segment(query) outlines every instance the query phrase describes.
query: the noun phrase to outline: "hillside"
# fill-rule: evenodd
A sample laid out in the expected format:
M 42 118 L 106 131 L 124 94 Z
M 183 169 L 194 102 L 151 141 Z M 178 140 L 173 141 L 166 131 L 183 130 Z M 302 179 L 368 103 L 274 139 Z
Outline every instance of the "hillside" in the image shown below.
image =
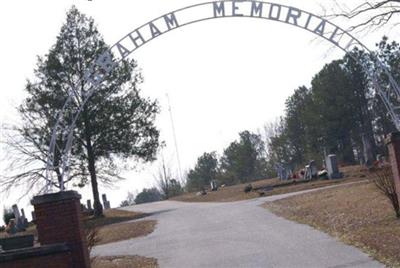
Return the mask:
M 217 191 L 213 192 L 208 190 L 207 195 L 199 196 L 194 193 L 190 193 L 171 199 L 173 200 L 187 202 L 228 202 L 244 200 L 256 198 L 262 196 L 268 196 L 287 193 L 323 187 L 326 186 L 359 181 L 364 180 L 368 175 L 368 171 L 364 168 L 360 166 L 347 166 L 340 169 L 344 174 L 344 178 L 337 180 L 316 180 L 308 182 L 302 181 L 292 181 L 282 182 L 277 179 L 269 179 L 252 182 L 253 191 L 245 194 L 244 189 L 248 184 L 240 184 L 221 188 Z

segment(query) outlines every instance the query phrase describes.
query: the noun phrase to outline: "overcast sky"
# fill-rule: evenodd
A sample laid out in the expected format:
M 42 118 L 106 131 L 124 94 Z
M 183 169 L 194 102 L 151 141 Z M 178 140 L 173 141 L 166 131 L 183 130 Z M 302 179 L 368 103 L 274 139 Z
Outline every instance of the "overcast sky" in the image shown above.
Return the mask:
M 242 18 L 230 18 L 197 23 L 165 34 L 142 47 L 132 55 L 138 62 L 145 79 L 141 87 L 143 95 L 158 99 L 162 109 L 157 121 L 163 139 L 167 144 L 164 154 L 173 170 L 178 170 L 166 97 L 166 92 L 170 96 L 183 172 L 194 166 L 196 159 L 204 152 L 215 151 L 219 152 L 237 137 L 239 132 L 245 130 L 254 131 L 283 114 L 285 99 L 293 93 L 294 89 L 302 85 L 308 86 L 313 76 L 327 63 L 344 55 L 341 51 L 333 49 L 331 44 L 324 41 L 316 41 L 314 35 L 301 29 L 275 22 Z M 54 43 L 65 18 L 65 14 L 72 5 L 76 5 L 80 11 L 94 18 L 106 42 L 111 45 L 137 27 L 161 15 L 189 5 L 206 1 L 198 0 L 115 0 L 75 0 L 39 0 L 35 1 L 0 1 L 0 23 L 2 39 L 0 53 L 0 119 L 2 123 L 14 123 L 19 121 L 15 108 L 23 101 L 26 79 L 32 78 L 38 55 L 44 56 Z M 125 173 L 128 180 L 115 185 L 114 189 L 100 189 L 106 192 L 113 206 L 118 205 L 128 191 L 133 191 L 154 185 L 153 174 L 156 170 L 156 164 L 140 167 L 142 171 Z M 292 5 L 317 14 L 321 13 L 321 6 L 330 7 L 332 1 L 276 1 L 278 3 Z M 361 41 L 371 50 L 384 34 L 398 39 L 399 34 L 395 35 L 387 28 L 367 36 L 360 36 Z M 14 198 L 0 198 L 3 205 L 11 206 Z M 83 192 L 85 200 L 91 197 L 89 187 Z M 343 1 L 349 6 L 353 6 L 361 1 Z M 340 25 L 347 26 L 347 21 L 335 21 Z M 19 206 L 28 205 L 26 201 Z M 8 153 L 1 151 L 2 156 Z

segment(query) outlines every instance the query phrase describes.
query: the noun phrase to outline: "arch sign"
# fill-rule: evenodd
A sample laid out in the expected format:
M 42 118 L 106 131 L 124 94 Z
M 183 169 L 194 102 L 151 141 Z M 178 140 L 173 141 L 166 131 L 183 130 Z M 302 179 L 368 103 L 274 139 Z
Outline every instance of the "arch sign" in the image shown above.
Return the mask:
M 186 7 L 163 15 L 139 27 L 126 35 L 95 61 L 85 73 L 85 84 L 89 85 L 90 89 L 78 108 L 74 101 L 73 89 L 63 108 L 57 116 L 57 123 L 53 130 L 49 150 L 46 176 L 49 187 L 53 184 L 53 172 L 56 168 L 61 170 L 61 176 L 58 180 L 60 188 L 64 191 L 64 178 L 68 177 L 69 156 L 73 141 L 73 131 L 77 120 L 85 104 L 101 85 L 116 63 L 125 59 L 135 51 L 152 40 L 180 27 L 208 20 L 224 18 L 245 18 L 260 19 L 284 23 L 310 32 L 323 39 L 328 41 L 346 53 L 352 52 L 355 48 L 368 52 L 368 56 L 374 59 L 375 66 L 365 66 L 360 62 L 371 81 L 372 85 L 381 97 L 396 127 L 400 130 L 400 88 L 388 70 L 373 54 L 370 50 L 353 36 L 342 28 L 315 14 L 294 7 L 268 2 L 248 0 L 227 0 L 202 3 Z M 56 141 L 61 134 L 66 143 L 60 148 Z M 383 74 L 389 85 L 381 86 L 379 80 Z

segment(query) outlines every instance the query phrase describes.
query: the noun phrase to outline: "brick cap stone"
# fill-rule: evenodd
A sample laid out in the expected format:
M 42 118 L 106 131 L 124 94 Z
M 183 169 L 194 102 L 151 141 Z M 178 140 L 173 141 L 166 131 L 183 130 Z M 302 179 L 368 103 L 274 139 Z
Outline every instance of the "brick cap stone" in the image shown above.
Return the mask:
M 65 191 L 61 192 L 36 196 L 31 200 L 31 204 L 33 205 L 37 205 L 47 203 L 51 203 L 64 200 L 78 199 L 79 200 L 81 199 L 81 195 L 78 192 L 74 191 Z
M 400 140 L 400 132 L 395 132 L 388 134 L 386 138 L 385 139 L 385 144 L 387 145 L 394 142 L 395 141 Z

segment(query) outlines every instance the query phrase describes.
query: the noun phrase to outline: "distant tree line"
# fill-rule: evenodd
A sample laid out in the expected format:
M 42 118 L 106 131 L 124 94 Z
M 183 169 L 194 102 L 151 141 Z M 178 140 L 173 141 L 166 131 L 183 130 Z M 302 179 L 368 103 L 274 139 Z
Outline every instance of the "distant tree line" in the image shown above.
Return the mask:
M 362 66 L 369 68 L 373 66 L 371 58 L 364 52 L 356 49 L 351 53 L 326 65 L 313 78 L 310 87 L 300 86 L 286 101 L 285 114 L 275 122 L 266 124 L 260 133 L 252 133 L 248 131 L 240 132 L 238 141 L 234 141 L 225 149 L 219 158 L 215 152 L 205 153 L 199 157 L 194 168 L 188 171 L 186 187 L 188 191 L 198 191 L 209 185 L 212 180 L 216 180 L 221 184 L 231 185 L 238 183 L 244 183 L 276 176 L 276 164 L 285 164 L 294 169 L 300 169 L 311 160 L 315 160 L 321 165 L 324 154 L 336 154 L 340 163 L 345 164 L 355 164 L 360 163 L 371 165 L 377 154 L 386 154 L 386 147 L 384 143 L 385 135 L 396 130 L 386 109 L 385 105 L 373 87 L 369 77 Z M 390 42 L 385 36 L 377 45 L 377 49 L 374 53 L 390 71 L 396 81 L 400 82 L 400 46 L 396 41 Z M 386 77 L 381 77 L 379 81 L 384 88 L 387 84 Z
M 239 139 L 231 143 L 223 152 L 222 156 L 218 158 L 216 152 L 206 153 L 199 157 L 194 168 L 189 171 L 187 177 L 186 188 L 189 192 L 202 190 L 204 188 L 209 186 L 211 181 L 215 180 L 220 184 L 231 185 L 239 183 L 244 183 L 266 178 L 273 175 L 268 172 L 265 143 L 260 134 L 252 133 L 248 131 L 239 132 Z
M 350 54 L 345 55 L 342 59 L 333 61 L 325 66 L 312 80 L 310 88 L 302 86 L 295 90 L 294 94 L 287 99 L 286 104 L 285 114 L 273 127 L 272 135 L 269 139 L 269 161 L 273 164 L 280 162 L 287 163 L 294 167 L 302 166 L 311 159 L 320 160 L 324 154 L 336 154 L 340 162 L 346 164 L 364 163 L 371 165 L 374 158 L 378 154 L 386 154 L 386 148 L 384 142 L 385 135 L 396 130 L 380 97 L 371 85 L 369 78 L 360 64 L 367 66 L 372 66 L 371 59 L 362 51 L 356 49 Z M 389 42 L 385 36 L 377 46 L 376 55 L 391 72 L 395 80 L 400 82 L 400 48 L 398 42 Z M 387 82 L 383 76 L 380 82 L 386 88 Z

